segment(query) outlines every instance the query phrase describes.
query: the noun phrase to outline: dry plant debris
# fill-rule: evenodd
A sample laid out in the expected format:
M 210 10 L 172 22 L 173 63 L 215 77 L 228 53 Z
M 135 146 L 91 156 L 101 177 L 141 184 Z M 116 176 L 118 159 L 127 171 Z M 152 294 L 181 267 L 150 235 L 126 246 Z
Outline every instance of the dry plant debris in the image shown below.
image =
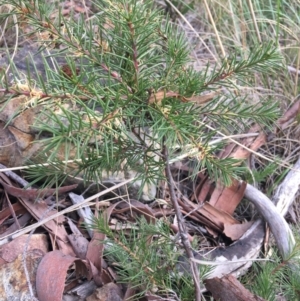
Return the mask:
M 91 213 L 96 216 L 99 209 L 118 240 L 118 230 L 128 234 L 138 225 L 137 221 L 142 215 L 149 224 L 155 224 L 162 220 L 168 221 L 170 236 L 176 235 L 185 222 L 188 243 L 192 243 L 199 233 L 209 233 L 210 239 L 220 239 L 229 241 L 231 245 L 211 251 L 208 258 L 201 254 L 197 254 L 192 258 L 194 263 L 202 264 L 208 259 L 209 264 L 218 266 L 209 277 L 220 277 L 230 273 L 238 276 L 246 271 L 253 259 L 257 257 L 263 243 L 264 229 L 262 221 L 241 222 L 234 214 L 244 196 L 248 196 L 247 183 L 234 180 L 231 186 L 227 187 L 208 178 L 206 173 L 200 172 L 197 176 L 196 185 L 191 193 L 185 194 L 181 188 L 189 180 L 175 182 L 163 191 L 165 197 L 146 204 L 136 200 L 117 197 L 117 201 L 99 200 L 96 196 L 88 201 L 76 192 L 77 184 L 69 185 L 55 189 L 51 188 L 31 188 L 19 175 L 7 170 L 5 166 L 18 166 L 23 164 L 25 159 L 33 156 L 44 146 L 38 143 L 32 144 L 37 138 L 33 128 L 34 120 L 42 104 L 31 108 L 28 104 L 47 95 L 41 95 L 39 91 L 31 90 L 26 85 L 15 87 L 15 91 L 20 91 L 20 96 L 12 98 L 8 104 L 0 113 L 0 157 L 1 167 L 0 182 L 2 186 L 2 208 L 0 212 L 1 238 L 1 270 L 4 274 L 7 268 L 22 271 L 21 279 L 27 278 L 22 292 L 30 298 L 37 295 L 40 301 L 61 300 L 66 289 L 70 291 L 80 284 L 83 278 L 103 288 L 104 300 L 128 298 L 134 295 L 136 288 L 114 284 L 118 279 L 114 266 L 105 260 L 103 243 L 99 243 L 105 240 L 106 234 L 81 228 L 82 219 L 87 225 L 92 217 L 80 212 L 81 208 L 80 201 L 74 205 L 78 212 L 67 211 L 74 199 L 79 199 L 92 209 Z M 231 157 L 237 159 L 247 159 L 261 147 L 267 143 L 267 136 L 258 125 L 253 125 L 246 137 L 227 145 L 219 155 L 220 158 Z M 212 278 L 206 282 L 207 289 L 213 291 L 217 287 L 221 292 L 225 282 L 227 286 L 227 294 L 234 285 L 237 296 L 243 291 L 246 295 L 239 300 L 262 300 L 261 298 L 249 295 L 230 275 L 220 280 Z M 296 119 L 299 112 L 299 100 L 278 120 L 274 135 L 280 131 L 284 131 Z M 200 105 L 208 102 L 218 93 L 183 99 L 178 92 L 169 91 L 168 97 L 180 98 L 183 102 L 193 101 Z M 34 220 L 41 222 L 47 219 L 36 231 L 42 234 L 17 235 L 26 225 Z M 65 1 L 63 15 L 68 15 L 72 7 L 75 12 L 86 13 L 86 9 L 78 0 L 75 5 Z M 176 190 L 174 197 L 185 221 L 176 219 L 170 195 Z M 169 180 L 176 179 L 176 174 L 184 178 L 187 174 L 182 166 L 178 167 L 174 164 Z M 149 93 L 149 103 L 160 103 L 166 95 L 160 91 L 153 94 Z M 289 251 L 279 237 L 278 239 L 279 249 L 287 258 Z M 152 291 L 146 294 L 145 300 L 163 300 Z M 103 297 L 92 297 L 102 293 L 97 290 L 91 296 L 85 295 L 86 300 L 97 300 Z M 190 272 L 190 265 L 184 260 L 178 268 Z M 74 73 L 64 65 L 61 70 L 68 78 Z M 272 224 L 264 213 L 269 207 L 261 209 L 257 206 L 259 211 Z M 212 250 L 212 245 L 206 241 L 201 242 Z M 8 290 L 4 287 L 1 291 L 9 296 Z M 17 267 L 12 268 L 7 265 L 13 262 Z M 154 234 L 149 240 L 149 245 L 155 238 Z M 166 293 L 167 298 L 171 299 L 171 294 Z M 152 273 L 145 267 L 145 273 Z M 111 186 L 110 192 L 117 187 Z M 231 261 L 231 265 L 222 265 Z M 279 206 L 288 207 L 286 203 Z M 34 263 L 27 264 L 28 259 Z M 80 71 L 75 69 L 77 76 Z M 19 114 L 15 119 L 17 109 Z M 7 88 L 1 87 L 3 92 Z M 49 241 L 45 241 L 46 234 Z M 69 107 L 73 105 L 70 100 Z

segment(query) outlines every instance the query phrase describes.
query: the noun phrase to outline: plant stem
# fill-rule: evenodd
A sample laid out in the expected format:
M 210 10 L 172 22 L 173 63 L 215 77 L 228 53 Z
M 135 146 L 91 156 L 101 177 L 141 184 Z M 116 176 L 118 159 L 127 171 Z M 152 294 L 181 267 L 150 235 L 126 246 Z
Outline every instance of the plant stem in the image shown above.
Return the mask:
M 191 269 L 193 280 L 195 287 L 195 301 L 201 301 L 201 293 L 200 284 L 199 271 L 197 266 L 195 262 L 193 261 L 194 257 L 189 239 L 188 238 L 188 234 L 185 226 L 184 221 L 175 193 L 173 179 L 170 168 L 169 164 L 168 153 L 168 149 L 164 144 L 164 149 L 163 151 L 165 158 L 166 165 L 165 170 L 169 189 L 170 197 L 173 206 L 175 211 L 176 216 L 178 220 L 178 225 L 180 236 L 188 258 L 190 262 Z

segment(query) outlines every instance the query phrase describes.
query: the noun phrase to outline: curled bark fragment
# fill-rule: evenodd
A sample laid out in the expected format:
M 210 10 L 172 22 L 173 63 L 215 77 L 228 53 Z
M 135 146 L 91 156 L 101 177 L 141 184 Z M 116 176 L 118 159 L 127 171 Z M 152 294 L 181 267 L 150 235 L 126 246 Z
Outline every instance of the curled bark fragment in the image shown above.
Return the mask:
M 44 256 L 38 267 L 37 271 L 36 282 L 36 288 L 39 301 L 58 301 L 62 300 L 62 295 L 64 290 L 65 284 L 65 280 L 67 272 L 70 266 L 75 262 L 77 271 L 78 271 L 78 267 L 87 277 L 87 272 L 84 265 L 81 260 L 69 255 L 65 255 L 61 252 L 56 250 L 48 253 Z

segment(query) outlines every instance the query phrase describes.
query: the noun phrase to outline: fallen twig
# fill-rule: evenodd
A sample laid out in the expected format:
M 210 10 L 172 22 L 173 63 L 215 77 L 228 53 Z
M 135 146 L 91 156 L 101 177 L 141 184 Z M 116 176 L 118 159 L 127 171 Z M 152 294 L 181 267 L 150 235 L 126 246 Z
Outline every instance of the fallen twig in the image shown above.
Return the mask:
M 300 74 L 300 70 L 295 68 L 291 66 L 287 66 L 289 72 L 298 74 L 299 76 Z
M 255 204 L 256 208 L 265 219 L 269 225 L 276 241 L 280 252 L 284 259 L 288 258 L 295 244 L 295 240 L 291 231 L 283 216 L 287 213 L 288 209 L 292 204 L 299 189 L 300 181 L 300 157 L 293 167 L 289 172 L 283 181 L 276 190 L 272 202 L 263 194 L 252 186 L 248 184 L 245 193 L 245 197 Z
M 277 188 L 273 198 L 273 201 L 277 208 L 280 213 L 281 213 L 284 217 L 287 212 L 289 208 L 292 204 L 295 198 L 295 197 L 299 190 L 300 180 L 300 156 L 299 158 L 293 167 L 288 173 L 281 184 Z
M 28 189 L 32 188 L 28 186 L 29 183 L 21 177 L 8 168 L 4 165 L 0 163 L 0 172 L 2 172 L 8 176 L 10 178 L 24 187 L 26 187 Z M 7 171 L 2 171 L 2 170 L 6 170 Z
M 262 215 L 270 227 L 275 239 L 279 250 L 283 258 L 283 259 L 287 259 L 291 253 L 293 248 L 295 244 L 295 240 L 291 231 L 287 223 L 284 218 L 271 200 L 267 196 L 248 183 L 245 192 L 245 197 L 254 204 L 259 213 Z

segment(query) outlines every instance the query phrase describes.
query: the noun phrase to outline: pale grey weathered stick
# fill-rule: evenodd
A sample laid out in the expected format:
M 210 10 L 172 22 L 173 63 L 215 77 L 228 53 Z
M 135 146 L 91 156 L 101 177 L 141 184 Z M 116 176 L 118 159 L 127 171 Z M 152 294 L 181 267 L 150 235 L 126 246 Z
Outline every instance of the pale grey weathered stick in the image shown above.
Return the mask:
M 270 227 L 270 229 L 273 234 L 277 244 L 279 250 L 284 260 L 288 258 L 295 244 L 295 240 L 291 231 L 288 225 L 280 211 L 276 208 L 274 204 L 267 196 L 248 183 L 245 192 L 245 197 L 254 204 L 259 213 L 262 215 Z
M 256 207 L 269 225 L 281 254 L 284 259 L 288 258 L 295 244 L 295 239 L 289 227 L 284 218 L 285 215 L 295 199 L 296 194 L 299 192 L 300 180 L 300 157 L 289 172 L 281 184 L 277 188 L 273 198 L 273 203 L 267 197 L 251 186 L 247 185 L 245 197 L 255 204 Z
M 277 188 L 273 198 L 273 201 L 276 206 L 281 214 L 285 216 L 289 208 L 292 204 L 294 200 L 297 193 L 299 193 L 300 179 L 300 158 L 299 158 L 293 167 L 286 176 L 281 184 Z

